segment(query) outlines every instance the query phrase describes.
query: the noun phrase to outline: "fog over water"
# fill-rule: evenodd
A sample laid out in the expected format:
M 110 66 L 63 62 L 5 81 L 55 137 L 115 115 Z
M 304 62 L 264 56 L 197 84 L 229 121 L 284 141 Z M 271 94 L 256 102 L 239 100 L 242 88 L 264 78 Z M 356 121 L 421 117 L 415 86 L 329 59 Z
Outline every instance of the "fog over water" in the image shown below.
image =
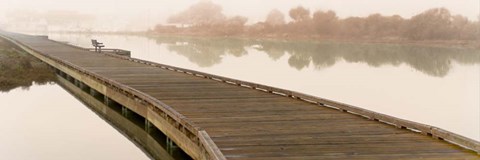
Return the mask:
M 45 14 L 49 12 L 66 12 L 71 15 L 78 15 L 90 21 L 81 23 L 81 27 L 87 27 L 102 31 L 139 30 L 145 30 L 159 23 L 164 23 L 169 16 L 184 10 L 199 0 L 178 0 L 174 1 L 162 0 L 143 0 L 139 1 L 123 0 L 104 0 L 100 1 L 92 0 L 44 0 L 40 1 L 28 0 L 0 0 L 0 27 L 13 23 L 6 17 L 11 17 L 20 13 L 33 13 L 33 15 Z M 254 0 L 230 1 L 212 0 L 212 2 L 222 6 L 224 14 L 228 16 L 240 15 L 248 17 L 248 23 L 254 23 L 264 20 L 269 11 L 273 9 L 277 9 L 284 13 L 288 13 L 289 9 L 300 5 L 312 10 L 334 10 L 340 18 L 355 16 L 365 17 L 374 13 L 380 13 L 384 15 L 393 15 L 397 14 L 405 18 L 409 18 L 414 15 L 431 8 L 440 7 L 444 7 L 450 10 L 454 14 L 460 14 L 467 17 L 471 20 L 476 20 L 479 14 L 480 2 L 477 0 L 424 0 L 420 1 L 416 0 L 396 0 L 392 1 L 370 0 L 345 0 L 341 1 L 327 0 L 300 0 L 296 1 L 286 0 L 268 0 L 260 1 Z

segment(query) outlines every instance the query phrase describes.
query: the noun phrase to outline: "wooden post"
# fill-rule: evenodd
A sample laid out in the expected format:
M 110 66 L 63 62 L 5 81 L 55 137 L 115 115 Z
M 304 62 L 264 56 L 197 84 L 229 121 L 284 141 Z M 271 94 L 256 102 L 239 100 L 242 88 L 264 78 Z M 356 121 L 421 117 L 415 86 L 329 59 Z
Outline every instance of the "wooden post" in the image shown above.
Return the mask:
M 166 139 L 166 148 L 167 152 L 171 155 L 173 155 L 174 151 L 179 147 L 177 146 L 176 145 L 168 136 Z
M 123 106 L 122 107 L 122 115 L 127 118 L 128 118 L 129 114 L 129 109 L 127 107 Z
M 104 97 L 104 104 L 107 106 L 109 106 L 110 102 L 110 100 L 105 94 Z
M 150 133 L 151 129 L 151 124 L 148 120 L 148 119 L 145 118 L 145 123 L 144 127 L 146 128 L 144 128 L 147 133 Z
M 95 97 L 96 93 L 96 91 L 92 88 L 91 87 L 89 92 L 91 96 Z

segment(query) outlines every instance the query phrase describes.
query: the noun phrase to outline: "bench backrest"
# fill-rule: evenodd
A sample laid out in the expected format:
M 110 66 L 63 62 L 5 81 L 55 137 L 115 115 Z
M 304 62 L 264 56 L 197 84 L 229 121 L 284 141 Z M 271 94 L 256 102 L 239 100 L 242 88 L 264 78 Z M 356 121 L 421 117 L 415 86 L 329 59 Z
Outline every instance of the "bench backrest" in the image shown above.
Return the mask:
M 104 47 L 103 43 L 101 43 L 94 39 L 91 40 L 93 46 L 96 47 Z

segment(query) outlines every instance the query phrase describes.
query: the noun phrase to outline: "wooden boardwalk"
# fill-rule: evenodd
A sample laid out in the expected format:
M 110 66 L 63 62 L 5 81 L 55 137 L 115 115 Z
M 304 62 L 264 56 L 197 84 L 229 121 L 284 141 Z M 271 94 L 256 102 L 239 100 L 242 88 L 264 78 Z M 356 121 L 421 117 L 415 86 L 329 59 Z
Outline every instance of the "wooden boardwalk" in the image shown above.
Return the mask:
M 287 159 L 478 159 L 479 143 L 464 137 L 433 127 L 402 120 L 339 103 L 318 98 L 307 99 L 310 96 L 264 86 L 220 77 L 211 76 L 188 70 L 181 72 L 173 67 L 141 61 L 105 54 L 94 53 L 39 37 L 1 32 L 0 33 L 26 46 L 35 51 L 82 69 L 86 72 L 96 75 L 104 79 L 127 86 L 152 97 L 167 105 L 194 126 L 206 131 L 213 142 L 221 153 L 215 159 L 252 159 L 266 160 Z M 451 142 L 462 144 L 463 148 Z

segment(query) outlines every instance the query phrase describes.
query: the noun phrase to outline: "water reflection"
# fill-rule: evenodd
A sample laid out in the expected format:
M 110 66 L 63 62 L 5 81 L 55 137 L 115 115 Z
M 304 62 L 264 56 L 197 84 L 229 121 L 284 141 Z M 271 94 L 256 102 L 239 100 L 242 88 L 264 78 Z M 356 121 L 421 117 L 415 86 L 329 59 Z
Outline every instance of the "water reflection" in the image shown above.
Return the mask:
M 85 90 L 75 85 L 79 83 L 74 83 L 72 79 L 68 80 L 64 77 L 58 76 L 58 80 L 57 83 L 83 103 L 107 122 L 127 137 L 153 159 L 164 160 L 187 160 L 191 158 L 177 146 L 172 142 L 173 144 L 167 143 L 169 140 L 166 135 L 154 126 L 147 122 L 145 118 L 113 101 L 110 101 L 107 106 L 103 101 L 103 96 L 90 96 L 90 90 Z
M 231 55 L 238 57 L 248 54 L 248 49 L 253 49 L 267 54 L 272 60 L 276 60 L 286 54 L 289 56 L 288 63 L 290 66 L 300 70 L 312 65 L 317 69 L 321 69 L 330 67 L 341 60 L 351 63 L 365 63 L 373 67 L 379 67 L 385 65 L 397 66 L 402 64 L 406 64 L 419 71 L 425 74 L 436 77 L 443 77 L 448 74 L 452 67 L 452 60 L 465 65 L 480 63 L 480 54 L 479 50 L 466 48 L 455 48 L 392 44 L 363 44 L 353 43 L 315 42 L 297 42 L 266 40 L 248 40 L 229 38 L 202 38 L 168 37 L 156 37 L 155 39 L 157 44 L 166 44 L 169 51 L 173 52 L 186 57 L 192 62 L 201 67 L 209 67 L 222 63 L 222 57 L 226 55 Z
M 241 40 L 237 39 L 229 39 L 217 38 L 207 39 L 185 38 L 178 38 L 180 39 L 172 38 L 158 38 L 157 41 L 158 44 L 166 43 L 168 50 L 178 53 L 187 57 L 191 61 L 197 64 L 201 67 L 209 67 L 221 63 L 222 59 L 222 55 L 229 54 L 238 57 L 245 55 L 249 52 L 244 48 L 248 45 L 246 41 Z
M 3 39 L 0 39 L 0 92 L 7 92 L 18 87 L 23 87 L 21 88 L 27 89 L 34 84 L 46 84 L 54 81 L 55 77 L 53 71 L 46 64 L 24 52 L 23 50 L 12 44 Z

